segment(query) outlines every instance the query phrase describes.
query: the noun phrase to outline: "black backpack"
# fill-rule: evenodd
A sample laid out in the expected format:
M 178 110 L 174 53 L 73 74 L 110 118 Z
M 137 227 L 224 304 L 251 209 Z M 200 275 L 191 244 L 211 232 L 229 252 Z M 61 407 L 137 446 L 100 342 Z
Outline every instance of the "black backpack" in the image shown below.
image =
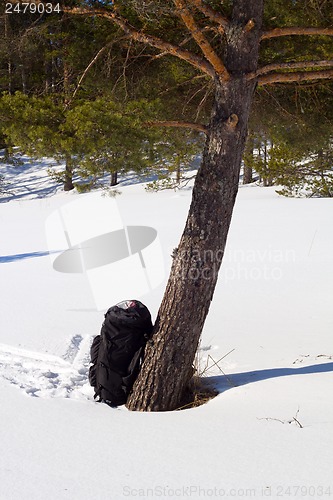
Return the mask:
M 141 366 L 145 345 L 151 335 L 153 326 L 150 313 L 146 306 L 137 300 L 127 300 L 109 308 L 105 315 L 100 335 L 96 336 L 93 341 L 90 352 L 92 365 L 89 370 L 89 383 L 95 390 L 94 398 L 107 403 L 111 406 L 116 406 L 125 404 Z

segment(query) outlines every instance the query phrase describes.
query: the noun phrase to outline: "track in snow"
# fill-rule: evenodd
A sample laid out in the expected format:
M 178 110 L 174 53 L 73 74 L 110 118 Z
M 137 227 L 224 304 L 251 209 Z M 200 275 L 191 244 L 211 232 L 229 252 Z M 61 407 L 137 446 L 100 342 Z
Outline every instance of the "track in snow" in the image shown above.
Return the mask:
M 87 336 L 75 335 L 71 339 L 66 352 L 63 357 L 59 357 L 47 354 L 35 352 L 4 344 L 0 344 L 0 377 L 17 386 L 27 394 L 31 396 L 46 398 L 55 397 L 82 399 L 92 399 L 93 392 L 88 381 L 88 373 L 90 357 L 90 348 L 93 336 Z

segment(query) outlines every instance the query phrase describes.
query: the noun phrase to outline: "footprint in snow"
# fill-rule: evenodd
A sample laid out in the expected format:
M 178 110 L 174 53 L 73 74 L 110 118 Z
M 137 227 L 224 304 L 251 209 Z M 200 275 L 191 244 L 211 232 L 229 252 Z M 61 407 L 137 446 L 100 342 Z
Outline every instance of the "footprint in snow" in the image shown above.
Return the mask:
M 4 344 L 0 344 L 0 377 L 17 386 L 29 396 L 46 398 L 57 397 L 79 399 L 93 399 L 93 391 L 88 382 L 88 373 L 90 358 L 90 347 L 92 342 L 93 336 L 86 336 L 76 335 L 71 338 L 65 354 L 61 357 L 55 356 L 48 354 L 35 352 Z

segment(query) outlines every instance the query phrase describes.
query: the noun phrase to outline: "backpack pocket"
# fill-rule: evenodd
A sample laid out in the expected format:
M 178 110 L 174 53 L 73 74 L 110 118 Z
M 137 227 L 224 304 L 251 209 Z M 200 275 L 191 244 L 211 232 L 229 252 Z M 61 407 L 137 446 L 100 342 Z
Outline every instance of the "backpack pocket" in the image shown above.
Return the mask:
M 96 365 L 93 365 L 91 366 L 90 366 L 88 374 L 88 379 L 91 386 L 95 388 L 97 387 L 96 367 Z

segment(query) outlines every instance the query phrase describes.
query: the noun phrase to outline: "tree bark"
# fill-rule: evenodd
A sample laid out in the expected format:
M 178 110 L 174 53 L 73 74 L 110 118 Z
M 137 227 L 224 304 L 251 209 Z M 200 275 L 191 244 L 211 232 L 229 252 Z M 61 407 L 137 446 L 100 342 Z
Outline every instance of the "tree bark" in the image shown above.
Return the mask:
M 117 175 L 118 177 L 118 173 L 116 170 L 115 172 L 111 172 L 111 181 L 110 185 L 112 186 L 116 186 L 118 184 Z
M 268 156 L 267 139 L 266 137 L 264 140 L 264 147 L 263 151 L 264 157 L 264 172 L 265 172 L 263 176 L 263 185 L 264 187 L 268 187 L 270 185 L 269 183 L 269 179 L 268 175 L 269 165 L 268 160 L 269 160 Z M 270 149 L 272 150 L 273 148 L 272 143 Z
M 248 137 L 247 140 L 246 146 L 245 146 L 247 155 L 246 153 L 246 156 L 245 154 L 244 165 L 243 184 L 251 184 L 252 181 L 253 183 L 253 170 L 251 166 L 246 164 L 246 157 L 250 154 L 252 158 L 253 156 L 253 149 L 254 151 L 253 137 Z
M 5 37 L 7 56 L 7 63 L 8 79 L 7 88 L 8 92 L 11 96 L 12 92 L 12 59 L 11 55 L 10 38 L 10 24 L 8 16 L 10 15 L 6 14 L 5 13 L 4 18 Z
M 159 411 L 172 410 L 181 406 L 193 372 L 192 365 L 217 281 L 238 188 L 240 166 L 246 138 L 248 118 L 256 81 L 246 79 L 246 74 L 257 69 L 263 1 L 234 0 L 230 25 L 225 29 L 226 39 L 225 65 L 230 77 L 226 82 L 215 76 L 215 97 L 202 162 L 196 177 L 191 204 L 185 228 L 175 255 L 170 275 L 155 325 L 152 340 L 147 346 L 143 366 L 127 404 L 130 410 Z M 254 27 L 250 30 L 243 29 L 251 19 Z
M 64 191 L 69 191 L 74 189 L 73 178 L 73 164 L 70 155 L 66 155 L 66 164 L 64 178 Z
M 253 182 L 253 174 L 252 167 L 250 166 L 244 165 L 244 170 L 243 183 L 244 185 L 249 184 Z
M 27 84 L 25 68 L 24 64 L 24 60 L 21 54 L 20 57 L 20 64 L 21 76 L 22 88 L 22 92 L 23 94 L 27 94 Z
M 180 155 L 178 152 L 176 159 L 176 183 L 178 183 L 179 184 L 181 180 L 181 160 Z
M 45 85 L 45 94 L 52 94 L 55 90 L 55 62 L 53 52 L 52 32 L 51 28 L 48 28 L 47 33 L 46 45 L 47 47 L 46 49 L 48 53 L 48 57 L 46 57 L 44 63 Z

